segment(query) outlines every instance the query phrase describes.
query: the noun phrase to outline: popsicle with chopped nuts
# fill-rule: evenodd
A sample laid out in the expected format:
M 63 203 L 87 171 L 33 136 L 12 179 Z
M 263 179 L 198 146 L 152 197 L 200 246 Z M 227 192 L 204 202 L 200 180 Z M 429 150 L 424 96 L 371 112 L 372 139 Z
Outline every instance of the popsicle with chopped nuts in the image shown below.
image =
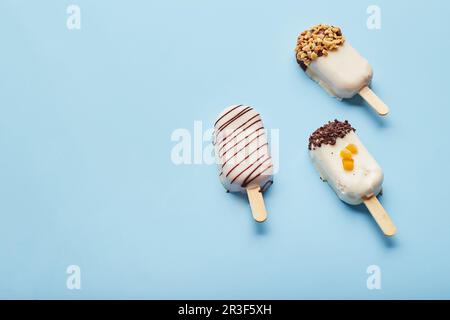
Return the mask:
M 265 131 L 262 120 L 259 113 L 250 106 L 242 105 L 234 105 L 227 108 L 220 113 L 214 125 L 214 134 L 213 141 L 216 159 L 218 164 L 219 174 L 220 181 L 228 192 L 240 192 L 247 193 L 251 207 L 254 219 L 258 222 L 266 221 L 267 215 L 262 194 L 273 182 L 273 166 Z
M 375 94 L 369 87 L 373 77 L 373 71 L 368 61 L 361 56 L 345 39 L 340 28 L 324 24 L 319 24 L 303 32 L 298 36 L 296 50 L 296 58 L 298 63 L 308 76 L 319 84 L 330 94 L 340 99 L 347 99 L 359 94 L 379 115 L 387 115 L 390 109 Z
M 378 201 L 377 196 L 381 191 L 383 180 L 383 171 L 376 161 L 364 146 L 356 134 L 354 129 L 347 120 L 343 122 L 336 120 L 329 122 L 321 127 L 311 134 L 308 147 L 311 159 L 320 175 L 322 180 L 328 182 L 339 198 L 343 201 L 351 205 L 358 205 L 362 203 L 366 205 L 385 235 L 390 236 L 395 234 L 396 228 L 386 212 Z

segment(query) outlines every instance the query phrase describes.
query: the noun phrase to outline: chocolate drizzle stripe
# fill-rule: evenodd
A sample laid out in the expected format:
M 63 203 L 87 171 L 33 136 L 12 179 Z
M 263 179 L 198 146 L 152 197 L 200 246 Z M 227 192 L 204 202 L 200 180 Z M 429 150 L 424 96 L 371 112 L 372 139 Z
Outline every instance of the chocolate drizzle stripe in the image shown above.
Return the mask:
M 250 178 L 256 170 L 257 170 L 265 163 L 269 160 L 271 160 L 271 158 L 270 156 L 262 162 L 246 177 L 241 186 L 242 187 L 244 188 L 249 185 L 248 184 L 254 180 L 259 176 L 266 170 L 269 168 L 264 169 L 261 173 L 260 173 L 253 178 L 251 180 Z M 270 168 L 272 165 L 269 166 L 269 167 Z
M 240 105 L 238 105 L 234 107 L 229 110 L 224 114 L 222 116 L 218 118 L 214 124 L 214 128 L 217 125 L 220 120 L 221 120 L 230 113 L 236 109 L 242 106 L 242 104 Z
M 273 165 L 271 164 L 263 170 L 257 175 L 247 182 L 245 186 L 242 187 L 247 187 L 248 185 L 249 184 L 263 174 L 264 172 L 273 167 Z M 271 181 L 272 183 L 274 182 L 272 181 Z
M 224 168 L 224 167 L 228 161 L 234 158 L 235 157 L 243 150 L 256 140 L 260 137 L 266 133 L 264 132 L 258 135 L 258 136 L 254 138 L 248 143 L 238 151 L 231 157 L 225 161 L 222 165 L 222 168 Z
M 246 107 L 237 114 L 231 118 L 223 124 L 217 130 L 217 135 L 227 127 L 235 121 L 240 118 L 244 115 L 254 109 L 250 107 Z
M 260 189 L 261 192 L 265 192 L 273 183 L 273 180 L 270 180 L 266 182 Z
M 248 155 L 237 164 L 231 169 L 230 170 L 226 175 L 227 178 L 231 173 L 232 172 L 240 165 L 252 155 L 256 152 L 262 148 L 269 145 L 268 144 L 267 142 L 256 149 Z M 220 176 L 223 172 L 221 172 Z
M 259 131 L 260 130 L 265 128 L 262 126 L 260 127 L 259 127 L 255 130 L 248 134 L 234 145 L 233 147 L 227 149 L 221 156 L 223 156 L 229 150 L 234 147 L 254 133 Z M 233 140 L 230 140 L 228 141 L 222 145 L 222 146 L 218 151 L 219 154 L 220 152 L 225 146 Z M 243 132 L 253 125 L 259 122 L 257 121 L 255 122 L 246 128 L 241 132 Z M 237 137 L 239 134 L 234 137 L 233 138 L 233 139 Z
M 268 155 L 264 154 L 263 154 L 253 163 L 252 163 L 249 165 L 235 176 L 231 182 L 231 185 L 236 180 L 245 172 L 255 165 L 263 158 Z M 270 156 L 264 160 L 265 162 L 268 159 L 270 159 Z
M 232 136 L 244 126 L 249 122 L 255 118 L 259 116 L 259 114 L 257 114 L 249 119 L 238 127 L 234 129 L 231 133 L 224 137 L 219 143 L 219 145 Z M 259 119 L 258 120 L 249 125 L 240 132 L 239 132 L 234 136 L 238 136 L 240 133 L 244 132 L 253 125 L 259 122 L 263 122 L 261 121 L 263 120 Z

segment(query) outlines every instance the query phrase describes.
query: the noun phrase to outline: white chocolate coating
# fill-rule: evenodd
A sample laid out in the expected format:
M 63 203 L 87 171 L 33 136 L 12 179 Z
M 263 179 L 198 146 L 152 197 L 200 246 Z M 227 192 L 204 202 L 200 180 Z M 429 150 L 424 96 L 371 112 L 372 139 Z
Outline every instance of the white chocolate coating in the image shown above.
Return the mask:
M 347 41 L 341 46 L 339 46 L 337 50 L 329 52 L 328 56 L 322 56 L 311 62 L 305 71 L 309 76 L 326 90 L 330 94 L 340 99 L 346 98 L 350 98 L 359 93 L 360 90 L 366 86 L 370 85 L 373 76 L 373 72 L 371 67 L 367 60 L 362 57 Z
M 273 165 L 268 146 L 265 130 L 260 115 L 251 107 L 243 105 L 233 105 L 221 112 L 218 117 L 214 127 L 214 141 L 216 160 L 218 164 L 220 181 L 227 190 L 231 192 L 246 192 L 246 187 L 259 186 L 263 192 L 272 184 Z
M 341 200 L 352 205 L 357 205 L 362 203 L 365 197 L 376 196 L 382 190 L 383 174 L 382 169 L 361 142 L 356 134 L 352 131 L 343 138 L 338 138 L 335 145 L 323 145 L 310 151 L 310 156 L 322 179 L 330 185 Z M 358 149 L 358 153 L 353 155 L 354 163 L 354 169 L 351 171 L 345 171 L 342 164 L 342 159 L 339 152 L 349 144 L 355 144 Z

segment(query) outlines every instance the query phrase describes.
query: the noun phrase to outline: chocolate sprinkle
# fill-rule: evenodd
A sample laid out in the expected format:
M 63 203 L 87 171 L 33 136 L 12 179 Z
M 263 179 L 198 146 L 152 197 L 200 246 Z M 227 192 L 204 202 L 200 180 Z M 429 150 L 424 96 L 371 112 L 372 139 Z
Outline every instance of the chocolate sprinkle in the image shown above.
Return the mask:
M 328 145 L 335 145 L 338 138 L 344 138 L 348 133 L 352 131 L 356 131 L 350 124 L 346 119 L 344 122 L 338 121 L 336 118 L 334 121 L 330 121 L 318 129 L 309 137 L 309 141 L 308 148 L 309 150 L 313 150 L 322 146 L 323 144 Z

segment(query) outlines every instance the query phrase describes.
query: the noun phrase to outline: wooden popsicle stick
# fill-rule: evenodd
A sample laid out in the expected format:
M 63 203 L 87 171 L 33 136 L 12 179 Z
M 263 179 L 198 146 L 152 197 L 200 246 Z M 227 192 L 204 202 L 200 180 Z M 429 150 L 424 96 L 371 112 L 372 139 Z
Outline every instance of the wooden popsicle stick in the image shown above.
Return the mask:
M 379 115 L 384 116 L 388 114 L 389 112 L 389 108 L 372 90 L 367 86 L 359 91 L 359 95 L 376 111 Z
M 267 214 L 265 206 L 263 197 L 259 186 L 254 186 L 246 188 L 249 200 L 252 212 L 253 218 L 258 222 L 264 222 L 267 218 Z
M 364 203 L 383 232 L 387 236 L 392 236 L 396 233 L 397 229 L 393 223 L 389 216 L 378 200 L 376 196 L 373 196 L 364 200 Z

